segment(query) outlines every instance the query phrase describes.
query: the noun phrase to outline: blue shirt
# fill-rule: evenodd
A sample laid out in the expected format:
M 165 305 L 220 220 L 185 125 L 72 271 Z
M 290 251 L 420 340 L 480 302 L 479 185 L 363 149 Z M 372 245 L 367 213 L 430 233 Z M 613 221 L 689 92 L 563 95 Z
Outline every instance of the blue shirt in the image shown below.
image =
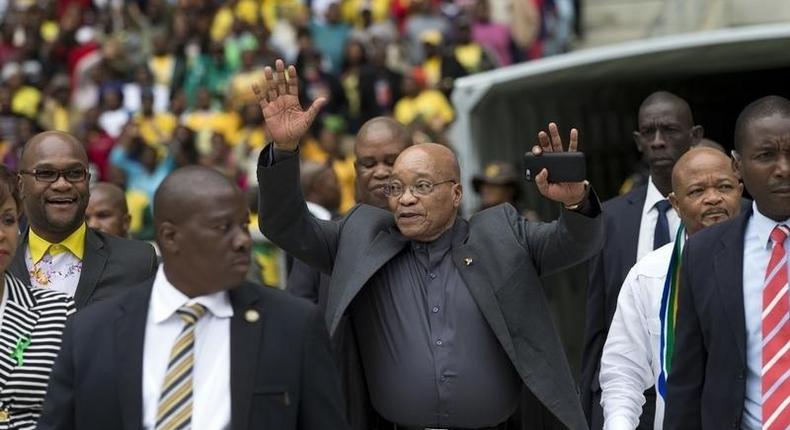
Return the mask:
M 770 240 L 770 234 L 775 227 L 780 224 L 790 225 L 790 219 L 779 222 L 770 219 L 758 211 L 757 204 L 753 202 L 753 214 L 747 224 L 744 240 L 743 269 L 743 285 L 746 337 L 746 352 L 747 366 L 745 404 L 741 428 L 745 430 L 759 430 L 762 426 L 762 389 L 761 384 L 762 362 L 762 321 L 761 316 L 763 309 L 763 287 L 765 276 L 773 245 Z M 785 240 L 785 250 L 789 242 Z

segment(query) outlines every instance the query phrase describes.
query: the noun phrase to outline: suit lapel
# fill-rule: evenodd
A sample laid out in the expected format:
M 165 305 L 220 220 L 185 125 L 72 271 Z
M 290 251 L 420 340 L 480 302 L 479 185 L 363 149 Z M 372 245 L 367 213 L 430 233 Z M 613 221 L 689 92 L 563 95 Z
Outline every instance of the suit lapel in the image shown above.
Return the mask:
M 622 215 L 624 222 L 618 226 L 622 229 L 622 237 L 627 239 L 628 247 L 626 251 L 625 260 L 628 267 L 624 267 L 623 279 L 627 273 L 636 261 L 638 250 L 638 240 L 641 222 L 642 212 L 646 199 L 647 187 L 643 186 L 636 190 L 631 194 L 627 200 L 629 204 L 627 210 Z
M 81 309 L 88 304 L 89 300 L 96 288 L 98 282 L 104 270 L 108 258 L 108 254 L 104 248 L 104 243 L 92 229 L 88 228 L 86 234 L 86 241 L 82 269 L 74 298 L 77 309 Z
M 14 354 L 18 344 L 29 340 L 38 321 L 39 314 L 30 308 L 35 305 L 35 300 L 26 288 L 12 280 L 11 276 L 5 276 L 8 295 L 4 312 L 4 320 L 15 322 L 12 324 L 0 324 L 0 391 L 4 388 L 13 373 L 19 366 Z M 24 354 L 20 353 L 22 360 L 22 366 L 24 366 Z
M 29 230 L 27 230 L 22 237 L 17 248 L 15 256 L 8 269 L 9 271 L 26 285 L 30 285 L 30 275 L 25 261 L 28 244 L 28 240 Z
M 728 321 L 735 337 L 738 355 L 742 362 L 745 361 L 745 316 L 743 292 L 743 256 L 745 228 L 751 215 L 751 208 L 741 214 L 737 222 L 731 223 L 721 236 L 720 241 L 714 255 L 714 274 L 719 292 Z
M 515 350 L 502 310 L 497 300 L 494 287 L 490 282 L 488 276 L 478 268 L 486 266 L 480 261 L 484 259 L 474 245 L 467 242 L 469 226 L 467 221 L 459 218 L 456 222 L 460 224 L 453 240 L 452 253 L 453 262 L 484 317 L 513 364 L 517 362 Z
M 230 323 L 231 339 L 230 349 L 231 359 L 231 429 L 248 429 L 248 422 L 255 381 L 255 375 L 259 362 L 260 347 L 262 343 L 262 336 L 266 318 L 260 294 L 255 291 L 257 287 L 250 284 L 245 284 L 235 290 L 231 290 L 229 294 L 234 313 Z
M 334 273 L 330 282 L 330 293 L 327 304 L 327 323 L 330 328 L 329 333 L 333 334 L 343 314 L 354 298 L 368 280 L 388 261 L 401 251 L 408 242 L 394 227 L 379 232 L 368 248 L 362 255 L 364 259 L 360 261 L 350 273 Z M 339 294 L 330 294 L 336 290 Z
M 142 384 L 145 329 L 153 279 L 144 284 L 137 287 L 135 293 L 128 295 L 128 299 L 120 305 L 118 316 L 114 322 L 115 341 L 113 345 L 114 359 L 118 367 L 119 397 L 122 410 L 122 421 L 126 430 L 139 430 L 142 424 L 143 409 L 142 404 Z

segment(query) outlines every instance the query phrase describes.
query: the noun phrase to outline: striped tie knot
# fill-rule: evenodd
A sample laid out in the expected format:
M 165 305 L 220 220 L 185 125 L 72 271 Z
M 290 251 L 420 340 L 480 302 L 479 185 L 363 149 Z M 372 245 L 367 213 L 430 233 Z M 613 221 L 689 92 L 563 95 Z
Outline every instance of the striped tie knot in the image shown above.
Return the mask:
M 783 224 L 775 226 L 770 235 L 770 238 L 774 245 L 783 244 L 786 239 L 790 234 L 790 228 Z
M 206 307 L 198 303 L 192 303 L 192 304 L 181 306 L 176 312 L 178 315 L 186 325 L 193 325 L 206 313 L 207 309 Z

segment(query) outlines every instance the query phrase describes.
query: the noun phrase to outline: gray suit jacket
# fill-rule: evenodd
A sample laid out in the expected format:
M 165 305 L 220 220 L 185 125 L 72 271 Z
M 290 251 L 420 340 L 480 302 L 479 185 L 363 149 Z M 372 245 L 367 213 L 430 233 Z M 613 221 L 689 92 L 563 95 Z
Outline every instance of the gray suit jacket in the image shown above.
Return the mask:
M 463 225 L 467 231 L 452 247 L 452 258 L 480 309 L 526 386 L 545 407 L 566 426 L 572 429 L 586 429 L 587 425 L 564 352 L 551 319 L 550 311 L 541 290 L 540 277 L 588 259 L 602 248 L 603 228 L 600 214 L 593 218 L 563 210 L 559 220 L 551 223 L 534 223 L 524 220 L 511 205 L 501 205 L 478 213 Z M 285 158 L 269 167 L 268 151 L 264 149 L 258 168 L 260 188 L 260 227 L 268 238 L 296 257 L 326 273 L 331 273 L 325 316 L 330 332 L 333 336 L 348 306 L 373 275 L 409 242 L 396 229 L 392 213 L 366 205 L 358 205 L 339 221 L 320 221 L 309 215 L 299 186 L 298 157 Z M 597 214 L 599 209 L 596 196 L 591 192 L 590 197 Z
M 78 311 L 93 302 L 105 299 L 124 290 L 128 287 L 141 283 L 154 275 L 158 265 L 155 252 L 152 246 L 144 242 L 126 239 L 102 233 L 91 228 L 87 228 L 84 258 L 82 270 L 74 298 Z M 8 270 L 24 283 L 30 285 L 30 276 L 24 259 L 28 245 L 28 230 L 19 243 L 15 257 Z

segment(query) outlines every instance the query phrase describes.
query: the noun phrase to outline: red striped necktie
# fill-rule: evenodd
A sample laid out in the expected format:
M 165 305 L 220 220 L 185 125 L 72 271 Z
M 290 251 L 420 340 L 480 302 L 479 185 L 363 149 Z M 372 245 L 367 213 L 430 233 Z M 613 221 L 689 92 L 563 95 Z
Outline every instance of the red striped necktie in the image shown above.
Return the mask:
M 773 244 L 769 263 L 767 267 L 763 292 L 762 335 L 762 416 L 763 430 L 787 430 L 790 426 L 790 321 L 790 294 L 788 288 L 787 254 L 784 244 L 790 230 L 786 225 L 777 225 L 771 233 L 770 237 Z

